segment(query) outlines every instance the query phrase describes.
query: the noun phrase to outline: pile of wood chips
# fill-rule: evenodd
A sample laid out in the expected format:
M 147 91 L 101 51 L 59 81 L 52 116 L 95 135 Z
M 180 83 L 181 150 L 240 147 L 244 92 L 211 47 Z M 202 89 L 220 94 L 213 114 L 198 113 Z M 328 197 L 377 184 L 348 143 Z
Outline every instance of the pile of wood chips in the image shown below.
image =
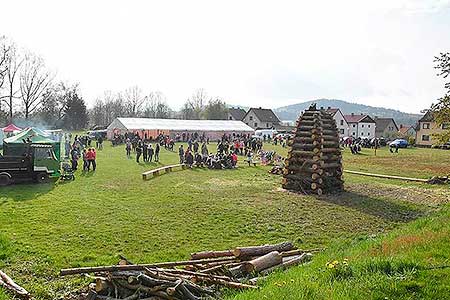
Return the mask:
M 256 283 L 270 273 L 274 271 L 283 269 L 310 261 L 313 252 L 321 249 L 314 249 L 306 251 L 295 248 L 291 242 L 284 242 L 279 244 L 247 247 L 239 247 L 232 250 L 218 251 L 206 251 L 191 254 L 191 259 L 187 261 L 167 262 L 151 264 L 133 264 L 122 256 L 119 265 L 110 266 L 67 269 L 61 270 L 61 275 L 88 274 L 94 274 L 94 276 L 88 276 L 96 280 L 77 298 L 85 300 L 108 300 L 125 299 L 129 300 L 142 299 L 151 300 L 166 299 L 181 300 L 220 299 L 220 289 L 224 287 L 234 289 L 258 289 Z

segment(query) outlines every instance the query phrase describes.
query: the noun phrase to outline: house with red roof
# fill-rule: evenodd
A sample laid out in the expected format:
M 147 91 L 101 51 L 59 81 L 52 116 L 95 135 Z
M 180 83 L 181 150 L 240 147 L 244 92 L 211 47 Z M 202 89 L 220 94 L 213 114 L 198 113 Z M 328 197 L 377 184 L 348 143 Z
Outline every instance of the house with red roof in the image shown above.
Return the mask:
M 352 113 L 351 115 L 345 115 L 344 117 L 347 122 L 349 126 L 349 136 L 355 138 L 365 138 L 370 139 L 375 138 L 376 123 L 369 115 L 361 114 L 356 114 Z

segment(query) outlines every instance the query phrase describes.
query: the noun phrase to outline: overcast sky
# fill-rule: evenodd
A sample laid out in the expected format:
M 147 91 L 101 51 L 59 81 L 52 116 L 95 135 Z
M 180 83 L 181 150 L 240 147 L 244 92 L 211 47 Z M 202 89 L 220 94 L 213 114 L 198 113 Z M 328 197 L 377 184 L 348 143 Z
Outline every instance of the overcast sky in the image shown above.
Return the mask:
M 436 77 L 432 57 L 442 51 L 450 51 L 450 1 L 407 0 L 345 1 L 229 1 L 185 1 L 98 1 L 37 1 L 0 1 L 0 33 L 12 38 L 18 44 L 42 56 L 50 68 L 56 71 L 59 79 L 80 83 L 84 98 L 90 104 L 106 90 L 118 91 L 137 84 L 146 92 L 161 91 L 167 96 L 169 105 L 177 109 L 197 88 L 203 88 L 212 96 L 220 96 L 229 103 L 250 106 L 277 107 L 319 98 L 332 98 L 376 106 L 383 106 L 409 112 L 420 112 L 443 94 L 443 80 Z

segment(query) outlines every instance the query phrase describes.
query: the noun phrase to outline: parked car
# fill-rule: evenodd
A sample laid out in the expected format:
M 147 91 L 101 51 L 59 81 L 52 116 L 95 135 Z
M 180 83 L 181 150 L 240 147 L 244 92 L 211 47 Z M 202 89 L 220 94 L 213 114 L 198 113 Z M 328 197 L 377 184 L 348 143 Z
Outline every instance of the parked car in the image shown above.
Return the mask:
M 407 143 L 409 142 L 403 139 L 397 139 L 395 140 L 390 143 L 389 144 L 390 147 L 407 148 L 409 144 Z
M 446 142 L 448 143 L 437 145 L 433 145 L 432 148 L 434 148 L 448 150 L 450 149 L 450 142 Z

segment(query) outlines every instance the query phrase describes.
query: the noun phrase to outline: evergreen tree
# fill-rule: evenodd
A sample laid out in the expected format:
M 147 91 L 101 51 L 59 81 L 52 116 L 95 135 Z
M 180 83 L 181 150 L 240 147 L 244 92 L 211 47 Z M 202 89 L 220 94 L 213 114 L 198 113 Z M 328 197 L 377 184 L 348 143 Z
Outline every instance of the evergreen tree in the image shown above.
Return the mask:
M 79 97 L 78 93 L 73 93 L 69 99 L 67 100 L 67 104 L 63 121 L 64 128 L 72 130 L 78 130 L 86 128 L 88 124 L 88 115 L 86 105 L 84 100 L 80 97 Z

